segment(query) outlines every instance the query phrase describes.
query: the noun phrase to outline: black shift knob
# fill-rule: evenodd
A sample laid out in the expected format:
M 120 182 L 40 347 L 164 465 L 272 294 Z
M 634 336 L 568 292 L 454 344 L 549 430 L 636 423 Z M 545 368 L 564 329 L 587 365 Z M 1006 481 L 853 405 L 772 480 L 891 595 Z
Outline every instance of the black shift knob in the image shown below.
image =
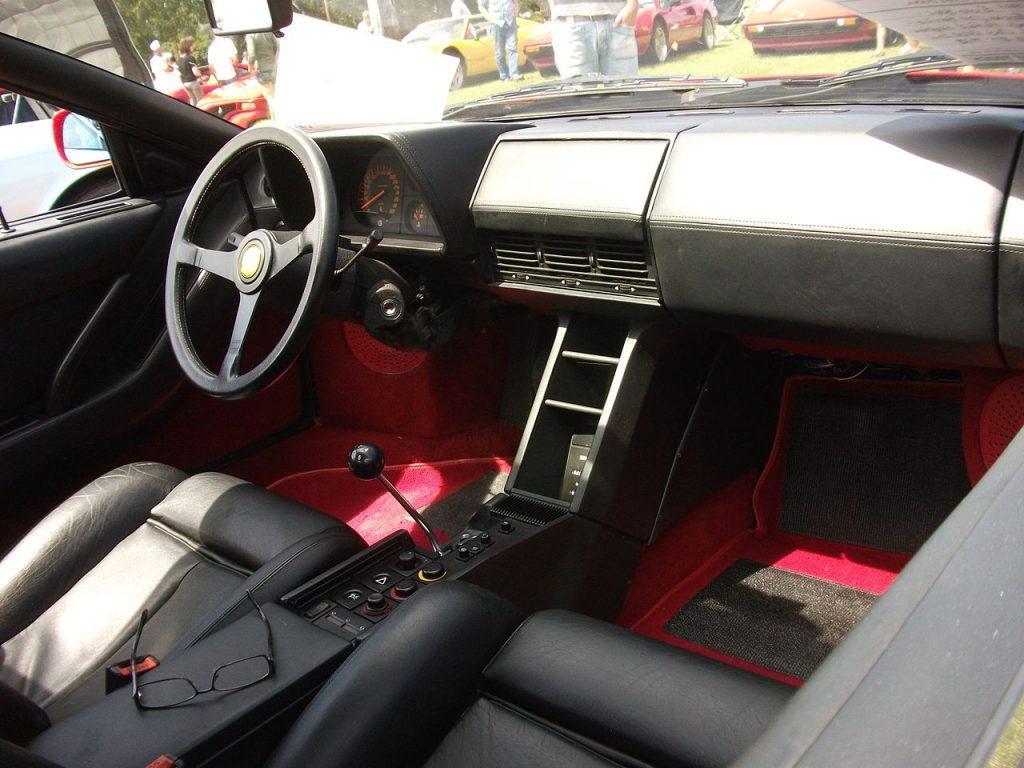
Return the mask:
M 360 479 L 369 480 L 376 479 L 383 471 L 385 464 L 385 458 L 381 449 L 377 446 L 370 444 L 359 444 L 353 448 L 348 457 L 348 465 L 353 475 Z

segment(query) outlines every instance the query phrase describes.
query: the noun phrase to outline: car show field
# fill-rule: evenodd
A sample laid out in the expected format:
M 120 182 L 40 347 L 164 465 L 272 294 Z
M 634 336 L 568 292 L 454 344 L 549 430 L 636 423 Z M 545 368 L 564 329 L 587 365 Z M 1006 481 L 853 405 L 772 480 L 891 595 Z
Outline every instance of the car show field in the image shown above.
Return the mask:
M 756 77 L 780 74 L 799 75 L 830 74 L 870 62 L 872 58 L 871 48 L 855 47 L 829 51 L 755 55 L 748 40 L 720 40 L 711 51 L 696 46 L 672 53 L 663 64 L 640 64 L 640 76 L 690 75 L 699 76 L 718 76 L 725 72 L 734 73 L 738 77 Z M 469 79 L 463 88 L 451 91 L 449 104 L 461 103 L 544 81 L 543 77 L 537 71 L 527 70 L 522 81 L 514 83 L 488 79 Z M 886 48 L 885 56 L 898 55 L 899 44 Z

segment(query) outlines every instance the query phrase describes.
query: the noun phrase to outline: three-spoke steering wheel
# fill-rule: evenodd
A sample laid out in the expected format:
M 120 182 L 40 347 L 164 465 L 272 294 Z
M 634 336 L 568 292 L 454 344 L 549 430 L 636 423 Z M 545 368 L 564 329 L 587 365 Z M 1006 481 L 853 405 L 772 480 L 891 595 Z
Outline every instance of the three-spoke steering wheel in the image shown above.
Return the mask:
M 293 362 L 308 340 L 332 278 L 335 260 L 338 224 L 337 202 L 332 176 L 322 151 L 310 137 L 295 128 L 266 125 L 240 132 L 217 153 L 200 176 L 185 203 L 172 239 L 165 286 L 165 308 L 168 331 L 176 358 L 187 377 L 206 393 L 223 398 L 244 398 L 269 384 Z M 217 188 L 227 170 L 251 152 L 275 146 L 292 153 L 306 173 L 312 192 L 315 215 L 301 231 L 284 232 L 257 229 L 240 238 L 233 250 L 217 250 L 199 246 L 193 241 L 196 224 L 208 195 Z M 185 319 L 187 267 L 196 267 L 233 284 L 238 293 L 238 305 L 228 348 L 217 373 L 209 369 L 197 353 Z M 242 352 L 262 290 L 293 261 L 311 252 L 308 274 L 296 310 L 277 345 L 262 361 L 243 374 L 240 369 Z

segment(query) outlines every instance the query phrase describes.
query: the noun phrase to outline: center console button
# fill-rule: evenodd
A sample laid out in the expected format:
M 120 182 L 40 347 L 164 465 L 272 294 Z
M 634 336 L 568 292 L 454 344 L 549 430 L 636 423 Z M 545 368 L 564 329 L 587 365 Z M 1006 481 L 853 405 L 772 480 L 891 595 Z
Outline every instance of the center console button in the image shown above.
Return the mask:
M 351 609 L 363 603 L 370 590 L 360 584 L 350 584 L 342 589 L 332 593 L 332 597 L 340 603 L 343 607 Z
M 379 593 L 370 593 L 367 597 L 365 608 L 371 612 L 380 612 L 386 609 L 387 605 L 387 601 L 383 595 Z
M 420 570 L 419 575 L 420 580 L 426 582 L 431 582 L 439 580 L 447 573 L 444 564 L 439 560 L 429 562 Z
M 415 571 L 418 568 L 420 561 L 419 557 L 411 550 L 407 550 L 399 553 L 395 566 L 398 570 L 409 572 Z
M 308 619 L 312 619 L 335 605 L 331 600 L 325 599 L 321 599 L 309 607 L 303 612 L 303 616 Z
M 364 584 L 374 592 L 383 592 L 391 588 L 398 579 L 398 575 L 388 571 L 381 570 L 364 574 L 361 577 Z
M 392 593 L 396 599 L 403 600 L 411 596 L 417 589 L 417 584 L 413 581 L 408 579 L 404 579 L 396 584 L 392 591 Z

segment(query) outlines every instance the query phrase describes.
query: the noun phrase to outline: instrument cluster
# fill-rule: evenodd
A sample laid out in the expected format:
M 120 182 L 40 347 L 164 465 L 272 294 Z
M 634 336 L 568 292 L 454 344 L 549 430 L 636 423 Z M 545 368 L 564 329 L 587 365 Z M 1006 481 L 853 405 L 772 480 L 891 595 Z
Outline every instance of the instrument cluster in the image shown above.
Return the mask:
M 354 179 L 343 203 L 343 227 L 346 233 L 363 233 L 378 227 L 387 235 L 399 235 L 404 237 L 437 239 L 440 235 L 424 196 L 416 184 L 408 175 L 397 153 L 390 149 L 381 149 L 375 153 L 362 168 L 362 176 Z

